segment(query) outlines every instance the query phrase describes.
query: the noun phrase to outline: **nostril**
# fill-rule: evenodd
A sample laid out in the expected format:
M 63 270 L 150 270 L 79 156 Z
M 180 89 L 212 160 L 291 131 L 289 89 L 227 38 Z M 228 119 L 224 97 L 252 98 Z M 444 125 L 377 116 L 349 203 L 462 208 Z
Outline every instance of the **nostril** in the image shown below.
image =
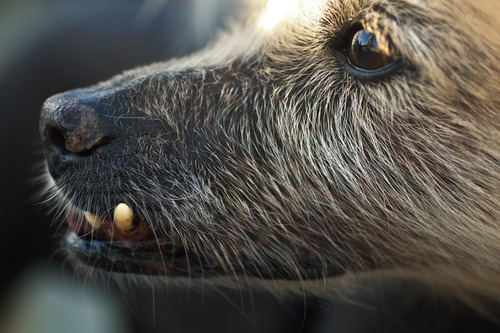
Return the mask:
M 56 149 L 63 153 L 69 153 L 69 152 L 66 148 L 66 139 L 64 135 L 60 130 L 56 128 L 51 126 L 47 126 L 44 131 L 43 135 L 46 143 Z

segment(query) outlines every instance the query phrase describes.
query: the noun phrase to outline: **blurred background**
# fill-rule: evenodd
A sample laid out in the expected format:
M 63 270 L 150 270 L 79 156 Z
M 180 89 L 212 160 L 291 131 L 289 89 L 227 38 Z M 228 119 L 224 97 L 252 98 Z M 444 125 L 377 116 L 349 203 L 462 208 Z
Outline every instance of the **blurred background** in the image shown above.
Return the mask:
M 46 98 L 56 93 L 93 84 L 129 68 L 186 54 L 205 45 L 240 6 L 234 0 L 0 0 L 0 146 L 2 157 L 0 161 L 0 205 L 2 213 L 0 239 L 0 333 L 46 333 L 80 332 L 84 333 L 189 332 L 436 332 L 496 331 L 493 327 L 460 308 L 453 307 L 407 285 L 381 289 L 376 298 L 359 295 L 360 303 L 329 302 L 307 299 L 279 301 L 264 292 L 169 290 L 157 290 L 148 287 L 122 290 L 113 281 L 74 274 L 61 249 L 60 238 L 64 233 L 33 197 L 38 189 L 32 182 L 39 174 L 43 158 L 38 133 L 38 117 L 41 105 Z

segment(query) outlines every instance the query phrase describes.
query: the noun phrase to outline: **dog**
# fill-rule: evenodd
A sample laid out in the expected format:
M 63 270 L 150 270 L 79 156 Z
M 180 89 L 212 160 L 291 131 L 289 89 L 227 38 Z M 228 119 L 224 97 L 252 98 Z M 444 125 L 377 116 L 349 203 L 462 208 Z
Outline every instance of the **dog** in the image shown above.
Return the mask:
M 209 281 L 256 284 L 293 292 L 324 293 L 348 285 L 363 285 L 372 279 L 411 279 L 457 298 L 480 311 L 492 313 L 500 301 L 500 41 L 499 27 L 500 5 L 494 0 L 287 0 L 254 1 L 246 14 L 206 48 L 191 55 L 134 69 L 88 88 L 73 90 L 50 97 L 43 105 L 39 124 L 47 162 L 45 194 L 70 226 L 65 243 L 72 260 L 98 270 L 140 278 L 152 276 L 171 281 Z

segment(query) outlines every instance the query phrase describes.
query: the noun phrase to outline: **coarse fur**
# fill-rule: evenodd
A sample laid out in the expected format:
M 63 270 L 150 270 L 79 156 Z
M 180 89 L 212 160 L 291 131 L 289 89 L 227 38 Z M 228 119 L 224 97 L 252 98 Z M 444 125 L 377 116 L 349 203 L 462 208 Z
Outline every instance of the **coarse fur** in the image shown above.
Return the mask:
M 56 197 L 60 208 L 69 204 L 104 217 L 121 201 L 129 202 L 156 236 L 189 250 L 188 267 L 202 261 L 200 272 L 193 268 L 182 280 L 191 282 L 210 275 L 210 266 L 218 266 L 227 278 L 217 274 L 212 281 L 234 281 L 236 285 L 257 280 L 280 289 L 319 292 L 361 281 L 399 277 L 419 281 L 491 314 L 500 308 L 500 7 L 496 0 L 346 0 L 292 1 L 279 18 L 270 15 L 275 0 L 254 5 L 248 18 L 235 23 L 210 46 L 190 56 L 131 70 L 93 87 L 56 96 L 45 103 L 45 111 L 93 102 L 92 109 L 107 108 L 104 117 L 112 124 L 102 130 L 107 138 L 87 152 L 78 164 L 62 169 L 52 168 L 46 195 Z M 342 49 L 347 27 L 354 21 L 377 37 L 380 46 L 398 54 L 398 69 L 382 75 L 366 75 L 351 68 Z

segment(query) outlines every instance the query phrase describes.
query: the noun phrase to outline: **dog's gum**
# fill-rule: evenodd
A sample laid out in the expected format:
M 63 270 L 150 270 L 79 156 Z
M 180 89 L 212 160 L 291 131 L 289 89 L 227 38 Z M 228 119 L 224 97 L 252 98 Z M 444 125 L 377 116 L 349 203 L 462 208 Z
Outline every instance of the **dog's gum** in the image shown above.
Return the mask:
M 115 208 L 113 217 L 115 226 L 120 230 L 126 232 L 131 232 L 134 226 L 133 224 L 134 214 L 132 210 L 129 206 L 124 203 L 120 203 Z
M 100 225 L 101 221 L 101 219 L 97 216 L 87 211 L 85 211 L 84 214 L 85 218 L 90 225 L 95 229 Z

